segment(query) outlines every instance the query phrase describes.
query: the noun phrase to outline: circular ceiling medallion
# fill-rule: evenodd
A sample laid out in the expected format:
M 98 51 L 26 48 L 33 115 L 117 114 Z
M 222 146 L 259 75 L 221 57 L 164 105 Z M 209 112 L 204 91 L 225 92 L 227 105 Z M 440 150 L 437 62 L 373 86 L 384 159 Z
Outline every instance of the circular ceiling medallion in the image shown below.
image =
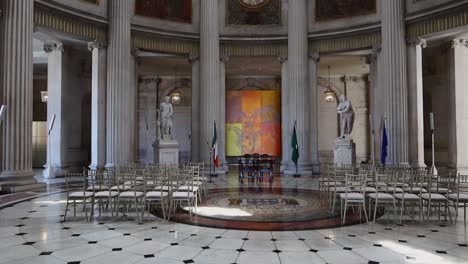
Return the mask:
M 247 8 L 254 9 L 260 8 L 261 7 L 267 4 L 270 0 L 237 0 L 241 5 Z

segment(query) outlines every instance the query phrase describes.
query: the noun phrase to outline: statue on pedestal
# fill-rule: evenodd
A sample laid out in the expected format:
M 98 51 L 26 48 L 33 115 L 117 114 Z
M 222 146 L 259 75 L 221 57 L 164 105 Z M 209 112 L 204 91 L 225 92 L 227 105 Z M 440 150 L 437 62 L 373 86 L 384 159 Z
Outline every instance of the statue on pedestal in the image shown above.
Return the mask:
M 172 129 L 173 127 L 173 107 L 169 100 L 172 99 L 168 96 L 166 96 L 164 100 L 160 105 L 160 131 L 158 134 L 159 139 L 164 140 L 174 140 L 174 137 Z
M 337 108 L 337 111 L 340 115 L 340 136 L 335 140 L 334 155 L 334 162 L 336 166 L 348 165 L 355 164 L 356 160 L 355 148 L 355 144 L 350 137 L 353 127 L 355 115 L 351 102 L 342 94 L 339 98 L 340 102 Z
M 345 95 L 341 95 L 339 98 L 340 102 L 337 108 L 337 111 L 340 115 L 340 138 L 347 138 L 351 134 L 353 127 L 355 115 L 351 102 L 347 99 Z

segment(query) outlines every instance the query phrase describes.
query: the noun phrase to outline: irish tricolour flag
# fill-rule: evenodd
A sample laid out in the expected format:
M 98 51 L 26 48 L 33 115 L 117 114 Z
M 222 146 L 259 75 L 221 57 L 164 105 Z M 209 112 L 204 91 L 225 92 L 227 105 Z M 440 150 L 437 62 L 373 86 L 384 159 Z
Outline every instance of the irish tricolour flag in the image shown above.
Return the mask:
M 213 156 L 213 162 L 215 167 L 218 167 L 219 163 L 218 152 L 217 138 L 217 134 L 216 123 L 214 123 L 214 130 L 212 142 Z

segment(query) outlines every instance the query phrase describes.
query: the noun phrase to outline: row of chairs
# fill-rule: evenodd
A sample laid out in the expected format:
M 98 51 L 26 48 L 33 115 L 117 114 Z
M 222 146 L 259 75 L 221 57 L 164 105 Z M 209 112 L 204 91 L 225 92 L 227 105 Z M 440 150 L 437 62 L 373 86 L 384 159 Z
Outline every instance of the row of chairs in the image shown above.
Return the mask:
M 199 201 L 206 195 L 207 187 L 207 179 L 204 175 L 204 163 L 171 165 L 164 165 L 138 166 L 130 165 L 120 167 L 116 169 L 96 170 L 86 170 L 82 173 L 65 174 L 67 194 L 66 208 L 63 221 L 66 221 L 69 206 L 73 204 L 74 216 L 76 216 L 76 205 L 82 203 L 86 218 L 91 220 L 94 215 L 94 206 L 98 206 L 99 218 L 103 209 L 109 212 L 112 220 L 118 219 L 121 211 L 127 216 L 131 209 L 135 211 L 137 221 L 142 222 L 145 212 L 149 213 L 155 209 L 161 209 L 164 219 L 169 219 L 177 208 L 186 207 L 191 217 Z M 90 213 L 88 218 L 88 209 Z
M 411 207 L 412 217 L 416 208 L 418 208 L 419 220 L 424 222 L 434 215 L 435 208 L 440 221 L 441 212 L 452 221 L 451 209 L 455 209 L 455 217 L 458 217 L 458 210 L 461 205 L 464 209 L 464 219 L 466 223 L 466 206 L 468 202 L 468 175 L 463 175 L 454 171 L 447 171 L 438 176 L 434 176 L 425 168 L 403 166 L 381 167 L 372 168 L 368 166 L 358 167 L 346 166 L 342 167 L 330 166 L 328 170 L 328 174 L 322 175 L 319 181 L 319 187 L 322 199 L 330 204 L 330 208 L 333 213 L 340 200 L 340 212 L 343 224 L 346 220 L 346 214 L 348 207 L 358 207 L 363 213 L 368 222 L 368 213 L 372 215 L 375 222 L 380 207 L 385 212 L 393 212 L 394 222 L 397 218 L 396 216 L 399 208 L 399 221 L 401 222 L 404 214 Z

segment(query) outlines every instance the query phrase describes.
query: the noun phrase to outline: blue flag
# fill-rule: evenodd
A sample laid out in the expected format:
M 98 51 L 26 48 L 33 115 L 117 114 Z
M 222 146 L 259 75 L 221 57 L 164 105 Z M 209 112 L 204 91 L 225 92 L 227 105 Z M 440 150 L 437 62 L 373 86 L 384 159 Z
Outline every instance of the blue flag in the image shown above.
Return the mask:
M 388 153 L 387 149 L 388 145 L 388 138 L 385 124 L 385 120 L 383 123 L 382 141 L 381 150 L 381 164 L 384 165 L 386 164 L 386 161 Z

